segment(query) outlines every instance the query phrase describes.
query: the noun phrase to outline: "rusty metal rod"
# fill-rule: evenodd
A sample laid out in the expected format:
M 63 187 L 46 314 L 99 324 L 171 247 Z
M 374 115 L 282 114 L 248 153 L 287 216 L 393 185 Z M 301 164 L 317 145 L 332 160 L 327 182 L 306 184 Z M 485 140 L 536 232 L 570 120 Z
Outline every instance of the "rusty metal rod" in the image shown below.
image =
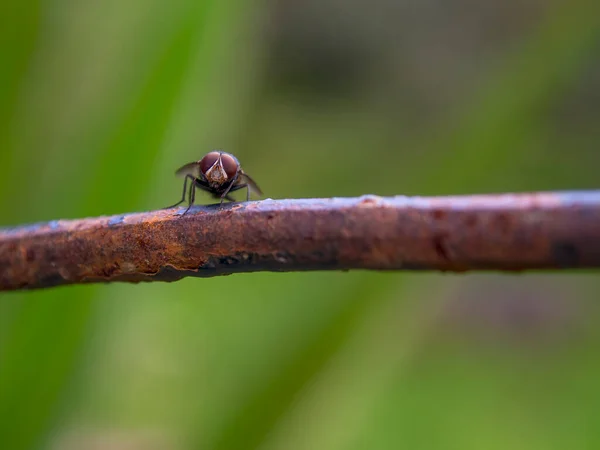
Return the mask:
M 532 269 L 600 268 L 600 191 L 435 197 L 376 197 L 282 200 L 275 200 L 194 207 L 183 217 L 184 208 L 75 220 L 61 220 L 0 230 L 0 290 L 30 289 L 69 284 L 122 281 L 174 281 L 187 276 L 207 277 L 241 272 L 366 269 L 379 270 L 437 270 L 442 271 L 495 270 L 518 271 Z

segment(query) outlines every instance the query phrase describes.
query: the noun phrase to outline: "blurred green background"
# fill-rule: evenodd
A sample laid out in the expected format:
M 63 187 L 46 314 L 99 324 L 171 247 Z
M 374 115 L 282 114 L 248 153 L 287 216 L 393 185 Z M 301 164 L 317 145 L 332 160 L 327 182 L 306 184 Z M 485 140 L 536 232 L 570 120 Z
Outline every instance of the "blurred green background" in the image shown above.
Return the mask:
M 222 1 L 7 0 L 0 7 L 0 227 L 39 221 L 156 209 L 177 201 L 182 190 L 173 170 L 216 147 L 234 153 L 270 198 L 413 194 L 434 194 L 599 188 L 600 148 L 600 4 L 597 0 L 480 2 L 473 0 L 413 2 L 386 0 Z M 529 449 L 600 448 L 600 374 L 600 277 L 594 274 L 464 275 L 348 273 L 246 274 L 210 279 L 189 279 L 170 284 L 80 286 L 0 295 L 0 447 L 4 449 L 377 449 L 400 448 L 455 449 Z

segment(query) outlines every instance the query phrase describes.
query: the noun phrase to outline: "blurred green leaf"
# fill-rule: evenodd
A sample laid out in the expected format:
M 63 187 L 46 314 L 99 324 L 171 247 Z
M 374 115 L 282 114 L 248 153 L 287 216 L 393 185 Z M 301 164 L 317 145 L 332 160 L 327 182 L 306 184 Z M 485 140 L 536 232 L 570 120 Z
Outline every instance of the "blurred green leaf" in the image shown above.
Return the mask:
M 209 448 L 228 449 L 256 448 L 263 443 L 274 427 L 282 418 L 318 373 L 322 371 L 345 344 L 366 311 L 377 307 L 379 302 L 377 292 L 369 283 L 361 283 L 352 290 L 352 294 L 344 296 L 331 317 L 320 326 L 310 328 L 310 332 L 305 333 L 304 342 L 277 364 L 268 364 L 269 370 L 249 394 L 248 398 L 241 398 L 235 412 L 218 431 L 214 443 L 209 444 Z
M 39 32 L 39 26 L 41 11 L 41 2 L 34 1 L 23 4 L 7 1 L 0 6 L 0 68 L 0 130 L 0 167 L 4 172 L 12 167 L 12 143 L 13 139 L 12 126 L 19 99 L 34 51 Z M 9 186 L 5 177 L 0 176 L 0 192 L 7 192 Z M 3 209 L 5 205 L 6 195 L 1 195 L 0 200 L 0 208 Z
M 93 312 L 93 303 L 90 289 L 86 294 L 79 288 L 80 296 L 74 298 L 60 290 L 51 291 L 35 296 L 19 296 L 21 304 L 13 315 L 9 331 L 0 344 L 0 435 L 3 448 L 26 449 L 39 446 L 51 427 L 60 418 L 62 397 L 68 389 L 68 384 L 81 356 L 81 351 L 86 342 L 88 322 Z

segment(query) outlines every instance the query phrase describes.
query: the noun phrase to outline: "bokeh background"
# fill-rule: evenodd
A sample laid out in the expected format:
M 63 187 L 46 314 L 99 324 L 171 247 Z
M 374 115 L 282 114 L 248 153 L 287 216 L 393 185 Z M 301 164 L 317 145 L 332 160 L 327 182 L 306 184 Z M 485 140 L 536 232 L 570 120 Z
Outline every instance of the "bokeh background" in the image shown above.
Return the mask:
M 599 188 L 600 151 L 600 3 L 596 0 L 427 0 L 322 0 L 245 2 L 240 0 L 103 0 L 5 0 L 0 7 L 0 227 L 39 221 L 156 209 L 177 201 L 182 188 L 174 169 L 216 147 L 235 153 L 269 198 L 412 194 L 442 194 Z M 600 448 L 600 384 L 600 277 L 592 273 L 501 275 L 353 273 L 244 274 L 210 279 L 188 279 L 169 284 L 79 286 L 0 295 L 0 447 L 4 449 L 378 449 L 401 448 L 454 449 L 529 449 Z

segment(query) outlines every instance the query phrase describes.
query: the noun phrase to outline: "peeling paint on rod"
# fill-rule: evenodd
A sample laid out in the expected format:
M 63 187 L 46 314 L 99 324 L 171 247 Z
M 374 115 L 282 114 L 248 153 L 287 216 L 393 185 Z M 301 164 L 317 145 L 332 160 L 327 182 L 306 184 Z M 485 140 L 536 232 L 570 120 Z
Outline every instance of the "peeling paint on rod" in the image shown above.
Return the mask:
M 61 220 L 0 230 L 0 290 L 33 289 L 60 285 L 99 282 L 175 281 L 187 276 L 207 277 L 243 272 L 368 269 L 373 270 L 426 270 L 459 272 L 482 270 L 517 271 L 600 267 L 600 191 L 434 197 L 387 197 L 367 196 L 352 198 L 274 200 L 193 207 L 186 216 L 180 217 L 185 208 L 75 220 Z

